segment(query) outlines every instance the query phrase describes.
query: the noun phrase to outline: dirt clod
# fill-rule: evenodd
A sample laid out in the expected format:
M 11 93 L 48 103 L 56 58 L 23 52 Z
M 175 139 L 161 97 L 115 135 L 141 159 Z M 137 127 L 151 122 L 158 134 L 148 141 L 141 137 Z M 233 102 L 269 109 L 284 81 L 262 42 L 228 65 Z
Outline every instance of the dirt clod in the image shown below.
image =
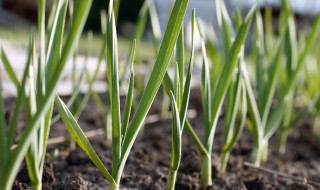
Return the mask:
M 248 181 L 245 182 L 246 189 L 247 188 L 249 190 L 268 190 L 271 188 L 268 188 L 266 183 L 264 179 L 259 177 L 256 178 L 252 180 Z
M 68 176 L 65 180 L 60 186 L 59 189 L 68 190 L 88 190 L 88 182 L 82 178 L 80 174 L 75 174 Z
M 56 178 L 54 174 L 54 170 L 53 165 L 54 164 L 46 162 L 44 166 L 44 173 L 43 180 L 42 180 L 44 184 L 51 186 L 56 180 Z

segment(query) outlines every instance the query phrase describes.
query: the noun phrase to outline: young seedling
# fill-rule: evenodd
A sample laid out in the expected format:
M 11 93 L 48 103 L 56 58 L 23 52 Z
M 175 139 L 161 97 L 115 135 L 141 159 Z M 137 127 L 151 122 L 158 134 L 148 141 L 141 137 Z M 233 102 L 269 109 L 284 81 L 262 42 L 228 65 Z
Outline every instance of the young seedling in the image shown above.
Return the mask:
M 270 134 L 274 132 L 277 126 L 279 126 L 280 122 L 282 118 L 282 113 L 283 105 L 281 104 L 271 112 L 271 104 L 275 94 L 276 86 L 277 88 L 279 74 L 281 67 L 283 43 L 283 39 L 280 43 L 275 50 L 274 56 L 268 69 L 264 69 L 263 50 L 264 46 L 263 40 L 263 36 L 262 19 L 258 11 L 256 15 L 255 38 L 257 46 L 255 51 L 256 55 L 257 67 L 256 72 L 257 70 L 258 101 L 256 102 L 255 96 L 244 60 L 242 59 L 241 67 L 241 71 L 244 77 L 245 82 L 247 91 L 248 111 L 250 117 L 247 121 L 247 124 L 253 135 L 255 143 L 255 148 L 253 153 L 256 165 L 258 165 L 267 158 L 268 141 L 270 137 Z M 264 81 L 263 78 L 265 75 L 265 73 L 268 73 L 268 80 Z
M 45 0 L 39 0 L 39 58 L 35 52 L 35 45 L 32 37 L 28 51 L 29 52 L 28 59 L 21 84 L 13 71 L 12 66 L 6 57 L 3 50 L 1 50 L 1 59 L 12 80 L 16 86 L 18 95 L 12 118 L 9 123 L 9 127 L 8 138 L 5 138 L 6 134 L 2 132 L 1 141 L 2 150 L 1 155 L 5 155 L 1 165 L 0 188 L 5 190 L 10 189 L 19 170 L 24 157 L 26 158 L 29 176 L 34 189 L 42 189 L 42 174 L 51 117 L 54 96 L 56 87 L 62 76 L 62 72 L 78 41 L 92 1 L 86 0 L 76 3 L 74 12 L 68 34 L 63 44 L 62 38 L 64 30 L 67 1 L 63 0 L 58 2 L 51 28 L 49 30 L 49 41 L 46 45 L 45 26 Z M 17 144 L 12 148 L 16 134 L 16 128 L 19 116 L 20 107 L 25 107 L 27 117 L 26 126 L 21 135 L 17 140 Z M 27 83 L 29 85 L 28 92 L 24 90 Z M 5 131 L 5 126 L 1 126 L 1 131 Z
M 108 65 L 107 70 L 110 93 L 112 116 L 112 172 L 110 173 L 103 164 L 97 155 L 74 118 L 71 113 L 62 101 L 56 96 L 55 101 L 62 118 L 69 132 L 76 142 L 82 148 L 92 161 L 103 174 L 109 183 L 109 189 L 119 189 L 120 181 L 123 170 L 131 149 L 144 121 L 163 79 L 176 42 L 181 28 L 188 3 L 188 0 L 177 0 L 172 11 L 168 24 L 156 61 L 135 113 L 130 123 L 126 128 L 126 122 L 122 123 L 120 119 L 119 94 L 118 67 L 117 39 L 116 35 L 114 15 L 113 12 L 113 1 L 110 1 L 109 7 L 107 37 L 107 63 Z M 132 109 L 129 105 L 124 109 Z M 128 121 L 127 119 L 123 119 L 122 121 Z M 134 77 L 132 73 L 130 77 Z
M 225 173 L 230 153 L 233 147 L 237 141 L 239 139 L 245 124 L 245 121 L 247 113 L 247 109 L 246 94 L 244 82 L 240 70 L 240 64 L 242 56 L 241 55 L 238 62 L 237 73 L 233 78 L 230 84 L 226 97 L 226 112 L 224 132 L 224 144 L 221 155 L 220 172 Z M 228 50 L 231 48 L 232 38 L 234 38 L 235 32 L 225 6 L 222 1 L 216 1 L 218 22 L 222 32 L 224 52 L 224 57 L 226 61 L 228 54 Z M 240 12 L 237 9 L 236 20 L 236 24 L 238 30 L 241 25 L 242 21 Z M 210 74 L 205 74 L 206 70 L 209 70 L 205 64 L 203 67 L 203 76 Z M 201 49 L 205 50 L 204 42 Z M 243 55 L 243 49 L 240 54 Z M 204 57 L 206 55 L 203 53 Z M 220 76 L 215 76 L 216 78 Z
M 224 133 L 224 145 L 222 151 L 221 158 L 220 173 L 225 173 L 227 165 L 229 156 L 233 147 L 239 138 L 241 134 L 244 127 L 247 114 L 247 110 L 246 91 L 244 82 L 239 70 L 237 75 L 230 85 L 227 96 L 227 103 Z
M 181 61 L 176 63 L 174 86 L 174 92 L 170 91 L 170 96 L 172 108 L 172 133 L 171 162 L 168 177 L 166 189 L 171 190 L 175 189 L 175 186 L 177 174 L 180 164 L 182 148 L 182 135 L 186 118 L 187 110 L 189 102 L 192 74 L 194 58 L 194 34 L 195 26 L 194 28 L 195 20 L 195 12 L 193 9 L 192 16 L 192 44 L 191 53 L 187 74 L 185 79 L 184 69 L 180 69 L 184 67 L 184 54 L 178 54 L 177 59 Z M 181 29 L 177 44 L 181 43 L 184 38 L 182 27 Z M 182 47 L 183 51 L 184 50 L 183 46 L 176 45 L 178 53 Z
M 209 72 L 203 72 L 202 81 L 202 87 L 201 89 L 203 106 L 204 116 L 204 126 L 205 136 L 202 142 L 187 119 L 185 125 L 188 134 L 194 142 L 201 154 L 201 184 L 203 189 L 207 188 L 207 187 L 212 185 L 211 157 L 213 142 L 214 135 L 223 102 L 230 84 L 234 75 L 235 69 L 237 68 L 238 58 L 240 50 L 244 43 L 251 21 L 252 16 L 254 12 L 255 6 L 248 14 L 245 20 L 241 25 L 233 43 L 232 42 L 231 47 L 228 52 L 228 58 L 226 62 L 222 67 L 221 74 L 217 77 L 217 81 L 213 96 L 212 94 Z M 163 85 L 167 92 L 174 88 L 172 82 L 168 76 L 164 78 Z M 204 55 L 203 56 L 205 68 L 209 68 L 207 63 L 206 50 L 203 51 Z M 208 69 L 204 69 L 205 71 L 209 71 Z
M 263 45 L 257 47 L 257 76 L 264 77 L 266 72 L 269 79 L 265 80 L 261 78 L 257 80 L 258 92 L 258 97 L 256 102 L 254 93 L 245 64 L 242 64 L 241 70 L 242 70 L 244 76 L 247 89 L 248 105 L 250 119 L 246 121 L 249 128 L 253 134 L 255 143 L 254 154 L 255 163 L 258 165 L 267 159 L 268 155 L 268 141 L 277 130 L 281 124 L 281 123 L 285 121 L 285 110 L 289 109 L 292 105 L 290 103 L 293 93 L 294 95 L 297 76 L 303 65 L 304 60 L 311 46 L 312 42 L 315 38 L 319 27 L 319 17 L 317 20 L 309 36 L 306 44 L 298 58 L 296 64 L 294 56 L 296 56 L 295 51 L 296 44 L 294 36 L 291 32 L 295 31 L 294 25 L 292 23 L 292 14 L 284 14 L 282 18 L 283 21 L 280 36 L 280 40 L 274 53 L 272 61 L 267 70 L 263 67 Z M 271 106 L 275 96 L 275 92 L 277 88 L 280 75 L 282 56 L 287 54 L 287 59 L 291 60 L 287 62 L 286 69 L 290 70 L 290 74 L 288 77 L 284 87 L 276 94 L 280 96 L 274 107 Z M 263 30 L 261 27 L 256 27 L 257 34 L 262 35 L 256 39 L 260 42 L 255 44 L 263 44 Z M 257 13 L 257 26 L 262 26 L 261 17 Z M 292 48 L 284 55 L 282 51 L 284 46 Z
M 285 79 L 283 86 L 285 87 L 289 84 L 288 88 L 283 88 L 286 89 L 283 95 L 286 113 L 285 111 L 284 116 L 280 130 L 279 139 L 279 152 L 284 154 L 287 139 L 292 130 L 293 123 L 296 123 L 307 111 L 303 110 L 297 114 L 293 111 L 298 108 L 296 108 L 296 97 L 300 94 L 299 85 L 302 82 L 297 80 L 296 79 L 303 69 L 305 60 L 308 54 L 310 54 L 312 45 L 316 40 L 320 25 L 320 16 L 318 16 L 308 37 L 306 40 L 305 46 L 299 50 L 297 41 L 296 32 L 296 27 L 294 21 L 292 8 L 289 6 L 287 6 L 284 12 L 285 12 L 289 15 L 288 24 L 289 29 L 286 34 L 285 39 L 286 37 L 286 50 L 287 62 L 284 74 L 285 74 Z M 307 104 L 307 107 L 313 105 Z

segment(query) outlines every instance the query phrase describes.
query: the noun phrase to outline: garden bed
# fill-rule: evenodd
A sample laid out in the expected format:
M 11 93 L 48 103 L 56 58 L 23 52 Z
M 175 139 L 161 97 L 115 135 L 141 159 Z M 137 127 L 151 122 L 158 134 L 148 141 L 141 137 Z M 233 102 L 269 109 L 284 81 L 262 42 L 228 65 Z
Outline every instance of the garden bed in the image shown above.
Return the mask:
M 288 140 L 286 155 L 278 155 L 276 147 L 276 138 L 272 139 L 270 143 L 268 161 L 259 168 L 250 165 L 251 161 L 251 152 L 253 144 L 250 133 L 245 129 L 240 139 L 231 154 L 226 173 L 218 174 L 220 162 L 219 157 L 223 143 L 223 131 L 222 124 L 218 125 L 213 147 L 212 164 L 212 173 L 213 186 L 208 189 L 301 189 L 319 189 L 320 173 L 320 153 L 319 140 L 313 139 L 309 118 L 297 124 L 298 130 Z M 127 161 L 121 181 L 120 189 L 165 189 L 171 156 L 171 119 L 155 120 L 147 124 L 134 145 Z M 78 148 L 69 152 L 67 143 L 52 142 L 48 144 L 48 155 L 46 161 L 43 182 L 43 189 L 107 189 L 108 184 L 102 174 L 92 163 L 82 150 Z M 182 141 L 183 152 L 176 185 L 176 189 L 200 189 L 200 154 L 185 131 Z M 98 131 L 90 141 L 103 162 L 110 170 L 111 166 L 111 146 L 106 145 L 101 129 L 103 125 L 103 115 L 91 100 L 80 117 L 79 122 L 84 131 Z M 200 91 L 199 89 L 191 91 L 190 108 L 196 110 L 197 116 L 190 120 L 198 133 L 202 138 L 203 124 L 201 109 Z M 14 189 L 31 189 L 26 167 L 24 166 L 21 170 L 15 182 Z M 58 123 L 51 127 L 50 139 L 67 136 L 67 132 L 62 122 Z M 160 98 L 157 98 L 155 103 L 151 109 L 149 115 L 159 113 Z M 6 99 L 7 109 L 9 111 L 12 99 Z M 57 148 L 60 152 L 54 158 L 54 153 Z M 222 114 L 221 122 L 224 116 Z

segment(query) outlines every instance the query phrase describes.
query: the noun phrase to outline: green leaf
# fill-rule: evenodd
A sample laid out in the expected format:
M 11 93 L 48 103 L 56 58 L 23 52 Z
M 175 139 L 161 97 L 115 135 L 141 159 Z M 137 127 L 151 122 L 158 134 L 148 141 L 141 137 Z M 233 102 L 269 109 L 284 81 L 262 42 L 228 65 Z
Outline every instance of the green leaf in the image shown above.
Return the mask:
M 236 80 L 230 84 L 229 91 L 227 97 L 227 103 L 225 125 L 225 131 L 224 129 L 225 135 L 225 143 L 228 143 L 232 137 L 234 132 L 234 127 L 238 110 L 241 94 L 241 76 L 240 71 L 237 75 Z
M 174 91 L 173 83 L 167 71 L 166 72 L 164 78 L 162 82 L 162 85 L 165 91 L 168 96 L 170 95 L 170 91 Z
M 130 51 L 127 62 L 126 61 L 126 65 L 124 65 L 124 68 L 122 74 L 120 78 L 120 86 L 122 86 L 123 82 L 126 80 L 127 74 L 131 72 L 132 71 L 127 72 L 129 71 L 126 71 L 131 69 L 131 64 L 133 64 L 135 58 L 136 44 L 136 40 L 135 38 L 132 42 L 132 43 Z
M 236 26 L 238 30 L 239 29 L 243 21 L 240 9 L 238 7 L 236 10 L 236 17 L 235 15 L 236 19 L 235 17 L 236 22 Z
M 121 134 L 122 136 L 121 130 L 120 107 L 119 85 L 118 66 L 118 57 L 117 36 L 116 31 L 115 20 L 113 11 L 112 7 L 112 1 L 110 1 L 109 8 L 109 12 L 107 28 L 107 50 L 106 54 L 107 58 L 108 80 L 110 95 L 111 108 L 112 122 L 112 166 L 112 176 L 115 178 L 117 170 L 117 167 L 120 161 L 121 155 Z
M 204 114 L 204 130 L 206 134 L 209 134 L 210 133 L 211 113 L 211 89 L 210 78 L 211 78 L 209 73 L 210 71 L 208 62 L 207 57 L 206 48 L 205 43 L 203 38 L 203 34 L 200 23 L 198 22 L 197 21 L 199 31 L 201 38 L 201 47 L 203 60 L 202 63 L 202 70 L 201 91 L 202 103 Z
M 256 143 L 258 143 L 262 140 L 263 136 L 263 132 L 260 126 L 261 126 L 261 118 L 259 113 L 258 106 L 256 102 L 252 86 L 249 78 L 249 74 L 247 70 L 246 66 L 244 62 L 242 62 L 240 66 L 241 66 L 241 72 L 243 76 L 246 88 L 247 101 L 248 105 L 248 113 L 250 117 L 250 121 L 249 119 L 247 123 L 249 124 L 248 126 L 252 133 L 253 133 L 253 137 Z
M 49 137 L 49 133 L 51 124 L 51 121 L 53 109 L 54 103 L 52 103 L 51 107 L 49 109 L 44 120 L 44 125 L 43 138 L 43 142 L 41 142 L 43 147 L 41 157 L 42 155 L 40 162 L 40 167 L 41 175 L 43 172 L 43 168 L 45 161 L 46 154 L 45 154 L 47 147 L 47 142 Z
M 184 49 L 184 30 L 182 26 L 180 32 L 176 46 L 176 60 L 178 64 L 180 86 L 179 87 L 179 94 L 181 95 L 183 94 L 184 80 L 184 72 L 185 68 L 184 66 L 185 62 Z M 177 100 L 177 104 L 179 109 L 181 108 L 181 104 L 180 100 Z M 194 30 L 193 27 L 192 30 Z M 191 48 L 194 49 L 194 47 Z
M 138 18 L 137 19 L 136 28 L 134 32 L 134 37 L 136 40 L 136 63 L 141 66 L 142 61 L 141 52 L 141 44 L 143 35 L 145 30 L 148 17 L 148 8 L 151 0 L 144 0 L 144 2 L 139 12 Z M 143 78 L 139 71 L 138 74 L 136 77 L 136 87 L 139 94 L 140 95 L 142 94 L 144 85 Z M 141 68 L 140 66 L 139 70 Z
M 264 138 L 266 139 L 270 139 L 271 137 L 276 131 L 281 123 L 281 122 L 283 118 L 283 114 L 285 110 L 284 109 L 284 103 L 282 102 L 280 102 L 277 107 L 272 113 L 269 118 L 266 124 L 266 126 L 264 132 Z
M 36 85 L 37 91 L 36 95 L 38 100 L 42 95 L 43 97 L 45 93 L 46 77 L 45 78 L 46 56 L 46 30 L 45 26 L 46 20 L 45 21 L 46 1 L 44 0 L 38 0 L 38 25 L 39 45 L 39 58 L 35 54 L 34 56 L 35 63 L 38 58 L 38 68 L 36 65 L 34 65 L 36 69 L 37 68 L 38 72 L 38 76 L 36 78 Z M 40 179 L 40 183 L 41 185 L 41 181 Z
M 274 95 L 278 81 L 278 78 L 281 66 L 281 60 L 283 45 L 283 41 L 282 41 L 276 50 L 276 53 L 274 59 L 273 58 L 272 69 L 270 75 L 269 82 L 267 88 L 265 92 L 265 97 L 263 107 L 262 106 L 263 110 L 261 111 L 262 123 L 262 127 L 264 127 L 265 126 L 268 119 L 269 113 L 271 108 L 272 100 L 274 99 Z
M 306 42 L 305 46 L 302 51 L 299 55 L 297 66 L 288 81 L 288 83 L 284 91 L 284 96 L 286 96 L 291 91 L 293 87 L 300 70 L 302 70 L 302 67 L 306 57 L 309 52 L 310 52 L 312 45 L 317 37 L 319 32 L 320 22 L 320 15 L 319 15 L 316 20 L 308 37 Z
M 0 158 L 0 179 L 2 179 L 5 173 L 4 171 L 5 167 L 4 167 L 7 162 L 9 153 L 9 149 L 7 145 L 7 141 L 5 129 L 6 129 L 5 117 L 4 104 L 3 98 L 2 79 L 2 71 L 0 66 L 0 151 L 2 155 Z M 1 57 L 2 55 L 2 50 L 0 53 Z
M 286 32 L 285 33 L 285 43 L 284 47 L 286 56 L 287 56 L 286 66 L 286 70 L 288 77 L 290 76 L 292 72 L 295 68 L 297 66 L 298 54 L 297 40 L 296 33 L 296 27 L 295 23 L 294 18 L 293 16 L 290 16 L 288 20 L 288 27 Z
M 20 85 L 18 78 L 16 75 L 15 71 L 14 70 L 11 65 L 12 65 L 9 60 L 7 56 L 5 51 L 1 48 L 1 59 L 4 67 L 6 71 L 14 85 L 15 85 L 16 89 L 19 89 Z
M 240 137 L 243 129 L 244 128 L 247 114 L 247 104 L 246 89 L 244 81 L 242 81 L 241 84 L 241 99 L 242 97 L 241 104 L 241 113 L 240 120 L 237 124 L 232 135 L 232 137 L 228 143 L 223 147 L 223 151 L 226 152 L 232 151 L 231 150 L 235 143 Z
M 121 162 L 118 168 L 118 173 L 115 181 L 119 181 L 127 158 L 140 129 L 149 109 L 162 82 L 165 74 L 176 42 L 181 28 L 188 3 L 188 0 L 176 0 L 175 4 L 173 8 L 161 46 L 154 67 L 152 71 L 146 87 L 142 95 L 141 100 L 137 108 L 129 127 L 124 140 L 122 150 L 123 153 L 121 158 Z
M 264 70 L 264 59 L 265 55 L 264 44 L 264 33 L 262 19 L 260 12 L 261 11 L 257 11 L 256 14 L 256 21 L 254 33 L 255 37 L 255 46 L 254 46 L 256 65 L 257 91 L 258 93 L 257 102 L 259 110 L 260 115 L 262 115 L 261 112 L 263 111 L 263 107 L 265 96 L 265 86 L 264 75 L 265 77 Z
M 180 82 L 179 67 L 177 61 L 175 64 L 175 71 L 174 86 L 174 90 L 173 92 L 175 97 L 177 101 L 177 105 L 180 110 L 181 101 L 180 86 L 181 85 Z
M 250 26 L 251 21 L 255 10 L 255 7 L 253 7 L 248 14 L 244 22 L 240 28 L 239 31 L 236 36 L 234 43 L 233 43 L 229 53 L 228 54 L 228 58 L 226 63 L 223 67 L 221 74 L 218 80 L 212 104 L 212 113 L 211 118 L 212 118 L 210 126 L 211 127 L 210 132 L 209 134 L 206 134 L 205 143 L 208 150 L 212 150 L 212 143 L 216 127 L 221 109 L 222 104 L 225 97 L 226 92 L 230 83 L 231 82 L 233 73 L 237 64 L 238 57 L 240 50 L 243 45 Z
M 265 42 L 266 56 L 269 57 L 273 51 L 274 41 L 273 26 L 273 17 L 272 8 L 268 8 L 268 6 L 265 10 L 264 18 L 265 38 L 264 37 Z
M 230 17 L 226 9 L 225 4 L 223 0 L 216 0 L 217 16 L 219 27 L 221 31 L 222 35 L 223 45 L 224 49 L 223 53 L 224 52 L 225 59 L 227 59 L 230 48 L 232 43 L 232 39 L 231 39 L 234 35 L 234 31 Z
M 70 111 L 69 111 L 67 107 L 60 98 L 56 95 L 55 99 L 55 103 L 63 121 L 69 133 L 72 137 L 88 156 L 95 165 L 102 173 L 106 178 L 108 181 L 110 185 L 112 185 L 116 186 L 116 184 L 110 173 L 109 173 L 90 143 L 80 127 Z
M 186 120 L 185 127 L 191 139 L 196 146 L 199 151 L 202 155 L 209 155 L 208 151 L 207 150 L 201 141 L 188 120 Z
M 181 138 L 182 133 L 181 128 L 179 114 L 178 108 L 173 94 L 171 91 L 170 96 L 172 107 L 172 141 L 171 160 L 170 169 L 177 171 L 179 167 L 180 164 L 181 154 L 182 145 Z
M 130 76 L 129 83 L 128 91 L 125 104 L 124 112 L 122 120 L 122 128 L 121 133 L 122 131 L 122 137 L 124 137 L 126 133 L 129 122 L 131 110 L 132 108 L 133 99 L 134 85 L 134 72 L 133 68 L 135 49 L 136 46 L 134 45 L 131 51 L 131 55 L 132 55 L 130 59 L 131 72 Z M 135 40 L 134 43 L 135 45 Z
M 48 18 L 47 25 L 47 31 L 51 31 L 54 20 L 54 15 L 55 17 L 57 7 L 59 2 L 58 0 L 53 0 L 53 1 L 50 13 Z
M 26 157 L 26 161 L 30 180 L 33 186 L 37 184 L 41 183 L 41 178 L 38 167 L 39 167 L 39 163 L 40 159 L 38 159 L 39 155 L 39 151 L 38 147 L 39 143 L 38 141 L 41 135 L 39 131 L 35 131 L 37 132 L 32 133 L 30 137 L 32 138 L 31 144 L 27 152 Z M 29 94 L 27 95 L 26 93 L 27 99 L 27 106 L 25 107 L 27 118 L 27 123 L 26 125 L 28 129 L 30 127 L 30 123 L 29 123 L 36 113 L 37 112 L 36 93 L 36 88 L 35 79 L 36 81 L 34 74 L 35 73 L 33 65 L 30 65 L 27 81 L 29 89 Z M 35 63 L 35 47 L 33 46 L 31 50 L 32 54 L 33 53 L 31 58 Z
M 27 80 L 27 76 L 28 76 L 31 63 L 31 59 L 33 51 L 34 46 L 33 42 L 34 44 L 33 33 L 30 38 L 27 60 L 22 79 L 21 86 L 18 82 L 17 98 L 12 116 L 12 119 L 10 120 L 8 138 L 8 147 L 10 147 L 13 145 L 15 136 L 16 134 L 16 129 L 18 122 L 20 114 L 20 109 L 23 103 L 23 101 L 25 98 L 25 93 L 26 95 L 25 88 Z
M 194 45 L 195 41 L 195 10 L 193 10 L 192 13 L 192 41 L 191 52 L 186 79 L 184 86 L 183 92 L 184 93 L 180 95 L 183 96 L 181 101 L 180 114 L 180 123 L 182 128 L 183 128 L 185 123 L 187 112 L 190 97 L 190 93 L 191 85 L 192 75 L 194 60 L 194 53 L 195 49 Z M 181 88 L 182 90 L 183 81 L 181 82 L 180 80 L 181 84 Z
M 114 8 L 115 22 L 117 22 L 119 13 L 120 5 L 121 0 L 114 0 Z
M 51 71 L 54 71 L 57 67 L 57 65 L 60 59 L 62 46 L 63 36 L 67 6 L 67 1 L 65 0 L 60 0 L 57 6 L 56 14 L 54 17 L 52 28 L 50 32 L 49 42 L 47 51 L 48 53 L 46 63 L 47 61 L 46 72 L 47 80 L 48 80 L 55 76 L 52 75 L 55 73 Z

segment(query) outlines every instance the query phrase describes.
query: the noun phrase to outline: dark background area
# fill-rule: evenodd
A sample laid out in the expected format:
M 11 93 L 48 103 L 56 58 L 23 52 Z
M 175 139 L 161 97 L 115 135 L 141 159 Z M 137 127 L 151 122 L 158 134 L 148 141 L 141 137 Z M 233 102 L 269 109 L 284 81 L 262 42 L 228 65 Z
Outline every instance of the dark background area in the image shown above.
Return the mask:
M 17 0 L 3 0 L 3 8 L 4 8 L 24 19 L 27 21 L 35 24 L 37 21 L 37 0 L 29 0 L 28 2 Z M 121 0 L 118 20 L 118 24 L 129 22 L 135 23 L 140 9 L 144 1 L 145 0 Z M 100 32 L 101 28 L 100 13 L 102 9 L 107 10 L 109 2 L 108 0 L 93 0 L 92 8 L 91 8 L 85 28 L 88 30 L 92 30 L 96 32 Z M 50 8 L 47 7 L 47 12 L 49 15 Z
M 121 0 L 119 13 L 118 18 L 118 24 L 120 24 L 126 22 L 131 22 L 135 23 L 136 20 L 140 9 L 144 1 L 145 0 Z M 102 0 L 94 0 L 92 6 L 86 25 L 86 29 L 90 29 L 94 31 L 99 32 L 101 31 L 100 22 L 101 24 L 100 17 L 100 13 L 102 9 L 107 10 L 109 2 L 110 1 Z

